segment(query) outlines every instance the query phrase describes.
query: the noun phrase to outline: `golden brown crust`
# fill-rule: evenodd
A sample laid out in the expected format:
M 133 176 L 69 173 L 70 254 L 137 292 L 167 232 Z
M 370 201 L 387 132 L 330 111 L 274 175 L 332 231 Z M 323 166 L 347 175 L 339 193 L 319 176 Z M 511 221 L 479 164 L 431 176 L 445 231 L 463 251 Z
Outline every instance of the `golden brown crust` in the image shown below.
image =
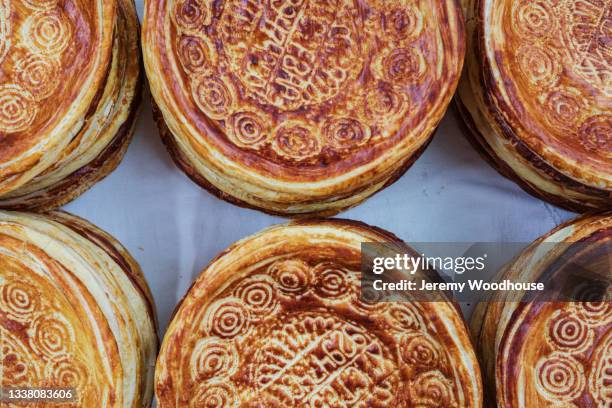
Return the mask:
M 153 94 L 170 131 L 171 145 L 185 168 L 234 200 L 268 212 L 295 215 L 308 213 L 330 214 L 359 203 L 395 178 L 427 143 L 443 114 L 457 82 L 464 51 L 461 12 L 456 1 L 409 3 L 399 0 L 384 4 L 376 1 L 361 3 L 350 0 L 301 2 L 282 5 L 266 1 L 247 3 L 231 0 L 220 3 L 192 0 L 148 2 L 143 33 L 145 60 Z
M 108 70 L 106 82 L 99 92 L 78 132 L 51 165 L 23 186 L 0 197 L 0 207 L 7 209 L 33 209 L 40 211 L 56 208 L 74 199 L 102 179 L 117 167 L 126 151 L 133 134 L 135 121 L 142 95 L 142 69 L 139 57 L 139 26 L 133 0 L 121 0 L 117 9 L 117 21 L 113 47 L 112 59 Z
M 610 161 L 612 157 L 612 117 L 609 113 L 612 106 L 612 60 L 608 43 L 610 34 L 607 28 L 612 20 L 612 5 L 609 1 L 585 0 L 579 2 L 531 1 L 512 1 L 498 0 L 489 5 L 482 2 L 481 15 L 491 12 L 491 20 L 486 22 L 482 36 L 488 44 L 482 49 L 487 53 L 485 81 L 490 84 L 489 94 L 504 124 L 513 123 L 513 131 L 525 146 L 544 161 L 559 167 L 559 171 L 588 185 L 610 182 Z M 492 79 L 498 77 L 506 79 L 503 83 Z
M 80 0 L 63 3 L 52 1 L 37 2 L 31 1 L 20 2 L 4 0 L 0 3 L 0 34 L 3 38 L 0 54 L 0 62 L 5 73 L 0 86 L 0 133 L 2 140 L 0 147 L 0 194 L 4 194 L 21 186 L 49 166 L 82 125 L 80 124 L 105 81 L 111 50 L 115 17 L 115 1 Z
M 139 108 L 134 107 L 129 119 L 121 128 L 113 140 L 92 162 L 72 173 L 57 184 L 27 195 L 14 197 L 9 200 L 0 200 L 0 207 L 7 210 L 15 210 L 19 211 L 28 210 L 43 212 L 59 208 L 76 199 L 115 170 L 121 162 L 127 150 L 134 135 L 136 121 Z M 141 103 L 139 97 L 136 105 Z
M 458 97 L 460 112 L 468 123 L 469 133 L 500 173 L 516 181 L 529 192 L 557 205 L 576 211 L 609 208 L 612 203 L 612 169 L 610 162 L 612 151 L 612 118 L 609 114 L 612 103 L 610 56 L 606 43 L 609 36 L 605 28 L 612 17 L 612 5 L 607 1 L 559 2 L 545 0 L 537 1 L 471 0 L 464 2 L 468 21 L 468 49 L 466 66 Z M 584 41 L 593 38 L 591 47 Z
M 3 352 L 1 386 L 13 387 L 75 388 L 77 396 L 74 406 L 127 407 L 149 407 L 152 397 L 153 364 L 157 349 L 155 312 L 150 292 L 138 265 L 116 240 L 80 218 L 58 212 L 40 215 L 0 212 L 0 341 Z
M 583 243 L 578 252 L 581 256 L 592 256 L 606 244 L 609 253 L 609 244 L 612 239 L 612 214 L 588 215 L 566 223 L 535 242 L 506 267 L 500 278 L 524 282 L 533 281 L 557 282 L 557 286 L 571 285 L 582 302 L 523 301 L 522 294 L 497 296 L 492 303 L 480 304 L 472 319 L 472 328 L 485 376 L 487 401 L 502 407 L 545 406 L 604 407 L 612 403 L 607 376 L 612 328 L 612 301 L 588 302 L 588 297 L 595 287 L 572 284 L 570 278 L 576 271 L 575 257 L 568 254 L 573 243 Z M 579 265 L 586 265 L 584 259 Z M 598 262 L 596 257 L 590 262 Z
M 153 117 L 156 122 L 160 135 L 162 141 L 173 161 L 191 180 L 210 193 L 223 200 L 241 207 L 262 211 L 271 215 L 278 216 L 288 216 L 287 212 L 271 210 L 255 206 L 245 201 L 240 200 L 231 195 L 224 192 L 210 183 L 191 166 L 186 158 L 181 153 L 157 106 L 153 102 Z M 379 193 L 399 179 L 403 174 L 409 170 L 419 157 L 423 154 L 433 138 L 432 134 L 432 138 L 418 151 L 413 154 L 410 158 L 402 167 L 398 168 L 393 176 L 387 180 L 383 186 L 372 194 Z M 350 201 L 344 204 L 338 203 L 332 209 L 316 212 L 316 217 L 330 217 L 335 215 L 359 204 L 358 202 Z M 290 214 L 290 218 L 313 218 L 313 212 L 294 212 Z
M 595 200 L 593 204 L 585 204 L 583 197 L 579 202 L 575 199 L 570 199 L 539 187 L 537 182 L 528 181 L 520 176 L 508 163 L 498 157 L 488 144 L 477 126 L 475 125 L 471 115 L 463 104 L 460 98 L 455 97 L 455 108 L 460 121 L 463 133 L 473 147 L 484 160 L 500 174 L 520 186 L 524 191 L 537 198 L 548 202 L 554 205 L 576 213 L 581 213 L 593 210 L 593 206 L 605 208 L 609 200 L 609 194 L 605 192 L 586 189 L 580 184 L 558 173 L 550 172 L 556 176 L 559 184 L 566 183 L 566 185 L 571 186 L 576 190 L 586 193 L 594 193 Z M 539 168 L 551 168 L 540 162 Z
M 109 234 L 93 225 L 82 218 L 63 211 L 52 211 L 43 214 L 49 219 L 62 224 L 95 244 L 106 252 L 124 271 L 146 302 L 149 315 L 153 320 L 156 327 L 155 332 L 157 334 L 156 310 L 155 303 L 150 289 L 142 271 L 138 263 L 127 250 L 113 237 Z
M 302 220 L 288 225 L 273 227 L 233 245 L 221 254 L 206 268 L 177 308 L 163 342 L 156 370 L 156 396 L 160 407 L 224 406 L 344 406 L 397 407 L 411 406 L 480 407 L 482 402 L 479 371 L 465 325 L 457 307 L 451 302 L 427 303 L 372 303 L 361 300 L 359 293 L 360 246 L 362 242 L 398 242 L 397 238 L 386 232 L 357 222 L 337 220 L 324 221 Z

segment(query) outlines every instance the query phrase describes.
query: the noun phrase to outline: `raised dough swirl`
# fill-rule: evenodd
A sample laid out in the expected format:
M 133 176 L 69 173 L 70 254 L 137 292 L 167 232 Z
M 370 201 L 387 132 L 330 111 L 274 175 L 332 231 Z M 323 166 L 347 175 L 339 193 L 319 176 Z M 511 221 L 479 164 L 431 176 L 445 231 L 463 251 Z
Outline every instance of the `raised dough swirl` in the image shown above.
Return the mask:
M 220 197 L 233 203 L 277 214 L 296 216 L 311 214 L 329 215 L 357 204 L 398 178 L 415 161 L 429 141 L 445 110 L 457 84 L 463 60 L 463 25 L 458 1 L 358 0 L 170 0 L 147 3 L 143 28 L 143 41 L 145 64 L 158 110 L 155 115 L 164 141 L 175 161 L 194 181 Z
M 602 408 L 612 405 L 612 395 L 610 391 L 610 365 L 612 329 L 612 294 L 609 276 L 610 239 L 612 235 L 612 213 L 584 216 L 568 222 L 537 240 L 506 267 L 499 279 L 520 282 L 555 282 L 555 290 L 562 290 L 566 295 L 558 300 L 551 297 L 551 286 L 546 294 L 526 301 L 523 293 L 499 293 L 488 303 L 480 303 L 473 316 L 472 329 L 483 367 L 488 373 L 487 389 L 488 404 L 507 407 L 524 406 L 574 407 L 579 408 L 595 407 Z
M 360 241 L 392 240 L 391 235 L 346 220 L 323 222 L 305 222 L 275 227 L 239 242 L 214 261 L 202 274 L 183 300 L 169 327 L 162 346 L 156 370 L 156 393 L 159 407 L 241 407 L 245 406 L 340 407 L 404 407 L 408 406 L 467 407 L 481 406 L 479 371 L 462 320 L 453 304 L 444 302 L 432 304 L 410 302 L 372 303 L 360 297 Z
M 25 184 L 13 185 L 4 191 L 1 186 L 1 169 L 0 174 L 0 208 L 22 210 L 30 209 L 45 210 L 56 208 L 74 199 L 112 171 L 120 162 L 132 137 L 136 114 L 140 102 L 142 87 L 138 24 L 135 7 L 132 0 L 119 0 L 113 20 L 115 27 L 109 63 L 105 72 L 104 86 L 98 90 L 95 102 L 71 131 L 69 143 L 63 147 L 49 144 L 40 150 L 46 158 L 45 167 L 33 172 Z M 26 44 L 16 49 L 11 57 L 15 64 L 5 69 L 15 84 L 0 86 L 0 128 L 25 130 L 35 122 L 47 105 L 62 103 L 62 98 L 57 94 L 64 86 L 62 77 L 70 66 L 76 66 L 74 43 L 73 10 L 64 10 L 56 1 L 32 2 L 25 4 L 32 9 L 21 28 Z M 49 104 L 49 98 L 54 98 L 54 104 Z M 36 132 L 32 131 L 32 138 L 36 137 Z
M 79 218 L 59 212 L 46 215 L 0 212 L 0 345 L 3 361 L 1 387 L 75 388 L 77 396 L 76 406 L 137 408 L 151 405 L 153 366 L 157 349 L 156 326 L 154 308 L 150 293 L 139 267 L 126 251 L 111 237 Z
M 515 181 L 528 192 L 542 199 L 575 212 L 608 209 L 612 207 L 612 82 L 612 0 L 487 0 L 481 1 L 469 0 L 464 3 L 468 24 L 468 49 L 465 68 L 457 99 L 459 109 L 466 122 L 468 133 L 477 148 L 501 174 Z

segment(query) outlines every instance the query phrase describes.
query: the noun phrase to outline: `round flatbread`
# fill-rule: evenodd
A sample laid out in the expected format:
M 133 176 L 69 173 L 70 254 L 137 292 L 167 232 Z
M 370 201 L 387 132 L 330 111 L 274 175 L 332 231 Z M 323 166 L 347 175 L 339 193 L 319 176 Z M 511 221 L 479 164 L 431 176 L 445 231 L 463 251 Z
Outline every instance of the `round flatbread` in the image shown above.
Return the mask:
M 158 120 L 164 140 L 176 162 L 195 181 L 221 197 L 237 204 L 283 215 L 330 214 L 357 204 L 397 179 L 416 159 L 427 144 L 444 113 L 456 86 L 463 62 L 464 49 L 463 26 L 459 5 L 455 0 L 414 2 L 404 0 L 359 2 L 350 0 L 281 1 L 261 0 L 247 1 L 170 0 L 147 3 L 143 32 L 144 57 L 153 95 L 159 107 Z
M 610 358 L 612 351 L 612 302 L 610 280 L 610 252 L 612 237 L 612 214 L 586 216 L 565 224 L 538 240 L 517 257 L 502 273 L 501 279 L 519 282 L 541 282 L 562 292 L 553 294 L 553 288 L 535 297 L 528 297 L 523 293 L 504 293 L 496 295 L 491 302 L 480 304 L 472 320 L 472 330 L 487 379 L 487 400 L 490 404 L 505 407 L 532 406 L 555 407 L 606 407 L 612 405 L 612 395 L 610 391 Z
M 138 18 L 133 0 L 119 0 L 116 12 L 116 22 L 111 59 L 103 89 L 96 101 L 92 114 L 51 165 L 24 185 L 12 191 L 0 196 L 0 208 L 14 210 L 48 210 L 62 206 L 76 198 L 110 173 L 119 165 L 133 136 L 135 123 L 141 100 L 143 73 L 141 67 Z
M 355 222 L 343 221 L 313 222 L 274 227 L 237 243 L 224 252 L 204 270 L 178 307 L 164 339 L 156 370 L 156 395 L 160 407 L 275 407 L 296 406 L 381 407 L 429 406 L 444 407 L 476 407 L 482 404 L 479 368 L 459 309 L 451 302 L 376 302 L 360 295 L 361 242 L 398 242 L 391 234 Z
M 23 185 L 50 166 L 82 126 L 85 117 L 99 93 L 105 81 L 110 60 L 116 11 L 116 1 L 91 0 L 59 1 L 2 0 L 0 4 L 0 64 L 3 74 L 0 80 L 0 194 L 5 194 Z
M 612 54 L 609 28 L 612 24 L 612 2 L 604 0 L 564 1 L 542 0 L 487 0 L 465 2 L 468 21 L 468 48 L 465 72 L 459 89 L 458 106 L 476 146 L 502 174 L 516 181 L 529 192 L 552 203 L 576 211 L 609 208 L 612 204 Z
M 111 237 L 83 220 L 65 213 L 51 213 L 46 215 L 0 212 L 0 346 L 2 350 L 2 375 L 0 379 L 2 388 L 19 388 L 72 389 L 71 406 L 104 407 L 142 407 L 150 405 L 153 393 L 153 369 L 157 348 L 155 313 L 152 297 L 138 265 L 122 246 Z

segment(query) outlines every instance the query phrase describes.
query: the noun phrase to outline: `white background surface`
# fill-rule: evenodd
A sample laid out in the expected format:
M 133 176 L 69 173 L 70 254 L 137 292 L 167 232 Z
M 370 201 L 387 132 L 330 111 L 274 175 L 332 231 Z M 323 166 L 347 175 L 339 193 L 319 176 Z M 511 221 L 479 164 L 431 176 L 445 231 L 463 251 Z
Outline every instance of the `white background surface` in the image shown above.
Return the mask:
M 123 243 L 142 266 L 155 298 L 162 335 L 175 306 L 206 264 L 220 252 L 235 241 L 284 220 L 253 211 L 240 208 L 219 200 L 197 186 L 175 167 L 161 142 L 151 115 L 151 106 L 147 95 L 137 127 L 135 138 L 123 162 L 115 172 L 65 209 L 83 217 L 110 233 Z M 452 110 L 447 115 L 432 144 L 412 168 L 396 183 L 356 208 L 341 214 L 341 218 L 355 219 L 389 230 L 406 242 L 530 242 L 569 218 L 572 214 L 553 207 L 528 195 L 511 182 L 501 177 L 482 160 L 462 136 Z M 142 17 L 143 1 L 137 0 L 139 12 Z

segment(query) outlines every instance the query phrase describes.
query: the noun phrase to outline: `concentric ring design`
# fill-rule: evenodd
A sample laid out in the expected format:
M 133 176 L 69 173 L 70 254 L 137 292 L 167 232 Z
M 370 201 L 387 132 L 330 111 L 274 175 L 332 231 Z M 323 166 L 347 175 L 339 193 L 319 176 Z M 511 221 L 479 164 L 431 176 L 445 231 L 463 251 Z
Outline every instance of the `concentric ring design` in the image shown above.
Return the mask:
M 612 204 L 612 151 L 610 110 L 612 106 L 612 30 L 612 1 L 608 0 L 488 0 L 482 1 L 468 0 L 465 5 L 469 26 L 466 64 L 457 99 L 459 110 L 467 125 L 467 134 L 485 157 L 501 174 L 515 181 L 530 194 L 575 212 L 609 209 Z
M 324 222 L 304 222 L 275 227 L 235 244 L 206 269 L 183 300 L 170 325 L 161 348 L 156 374 L 156 393 L 160 408 L 175 406 L 284 406 L 388 407 L 427 406 L 436 402 L 439 407 L 477 406 L 481 404 L 479 373 L 465 329 L 455 306 L 450 303 L 427 304 L 415 303 L 373 303 L 360 299 L 359 241 L 391 240 L 391 236 L 356 223 L 340 221 Z M 177 361 L 189 361 L 186 366 Z
M 79 0 L 69 3 L 52 0 L 36 1 L 8 0 L 0 3 L 0 67 L 5 74 L 0 81 L 0 138 L 7 143 L 0 143 L 0 208 L 12 210 L 52 210 L 74 199 L 112 171 L 120 162 L 132 137 L 137 109 L 140 102 L 142 83 L 140 61 L 139 26 L 134 3 L 130 0 L 104 1 L 101 7 L 94 0 Z M 197 69 L 199 48 L 187 45 L 184 52 L 192 58 L 193 69 Z M 61 128 L 54 137 L 51 133 L 54 126 Z M 2 40 L 3 27 L 7 29 L 6 41 Z M 85 74 L 97 75 L 86 82 Z M 82 91 L 92 95 L 78 95 Z M 30 151 L 24 154 L 22 147 Z
M 488 373 L 487 390 L 487 403 L 499 406 L 590 407 L 602 408 L 612 405 L 612 395 L 610 387 L 610 361 L 612 346 L 612 287 L 606 279 L 612 232 L 612 213 L 606 212 L 583 216 L 564 224 L 537 240 L 516 257 L 500 274 L 499 280 L 554 283 L 536 297 L 526 293 L 498 293 L 488 302 L 479 304 L 472 317 L 472 332 L 479 349 L 482 365 Z M 422 355 L 431 359 L 435 356 L 430 347 Z
M 317 214 L 327 216 L 357 204 L 395 180 L 412 165 L 427 145 L 455 90 L 463 62 L 463 23 L 458 1 L 371 0 L 365 3 L 354 0 L 221 0 L 171 0 L 147 3 L 143 28 L 143 40 L 145 63 L 157 107 L 156 118 L 165 144 L 178 166 L 200 185 L 221 198 L 236 204 L 280 215 L 296 216 Z
M 0 212 L 0 345 L 2 356 L 2 373 L 0 384 L 3 388 L 69 388 L 75 390 L 74 406 L 121 407 L 142 407 L 151 405 L 153 368 L 157 350 L 156 321 L 153 303 L 148 287 L 138 266 L 128 253 L 111 237 L 85 221 L 66 213 L 53 212 L 42 215 L 13 212 Z M 198 368 L 205 373 L 219 366 L 205 356 L 198 360 Z

